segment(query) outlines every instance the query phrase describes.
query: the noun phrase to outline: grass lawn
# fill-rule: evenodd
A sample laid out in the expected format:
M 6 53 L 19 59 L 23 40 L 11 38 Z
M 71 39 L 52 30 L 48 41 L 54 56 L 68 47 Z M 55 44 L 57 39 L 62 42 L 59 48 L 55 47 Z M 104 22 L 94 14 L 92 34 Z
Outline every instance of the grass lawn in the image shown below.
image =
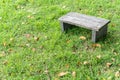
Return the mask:
M 120 0 L 0 0 L 0 80 L 120 80 L 120 23 Z M 66 33 L 62 33 L 58 19 L 58 18 L 67 13 L 73 11 L 80 13 L 99 17 L 104 18 L 111 20 L 111 23 L 109 24 L 108 33 L 107 37 L 94 45 L 91 41 L 91 31 L 86 29 L 76 27 L 70 30 Z

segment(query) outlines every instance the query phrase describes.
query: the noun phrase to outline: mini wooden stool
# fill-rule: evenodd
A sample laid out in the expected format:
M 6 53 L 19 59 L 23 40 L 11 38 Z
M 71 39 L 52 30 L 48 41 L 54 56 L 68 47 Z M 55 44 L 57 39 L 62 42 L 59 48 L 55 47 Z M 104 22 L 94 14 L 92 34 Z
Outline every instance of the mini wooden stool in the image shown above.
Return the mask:
M 92 30 L 92 41 L 95 42 L 96 42 L 101 38 L 107 35 L 107 27 L 109 22 L 110 24 L 110 20 L 105 19 L 101 18 L 93 17 L 95 16 L 90 16 L 82 14 L 80 14 L 75 12 L 71 12 L 59 18 L 59 20 L 61 24 L 62 31 L 64 31 L 68 29 L 71 25 L 73 25 L 81 27 Z

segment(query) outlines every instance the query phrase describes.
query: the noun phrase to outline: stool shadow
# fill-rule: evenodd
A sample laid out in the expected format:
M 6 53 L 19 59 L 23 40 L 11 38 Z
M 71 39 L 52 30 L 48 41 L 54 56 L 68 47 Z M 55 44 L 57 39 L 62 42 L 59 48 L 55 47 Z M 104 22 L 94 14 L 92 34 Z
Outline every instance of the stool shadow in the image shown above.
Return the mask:
M 71 34 L 72 32 L 72 35 L 77 35 L 78 37 L 83 36 L 87 37 L 86 36 L 88 37 L 89 36 L 90 38 L 91 34 L 91 30 L 86 29 L 81 27 L 75 26 L 72 25 L 67 31 L 64 32 L 67 34 Z

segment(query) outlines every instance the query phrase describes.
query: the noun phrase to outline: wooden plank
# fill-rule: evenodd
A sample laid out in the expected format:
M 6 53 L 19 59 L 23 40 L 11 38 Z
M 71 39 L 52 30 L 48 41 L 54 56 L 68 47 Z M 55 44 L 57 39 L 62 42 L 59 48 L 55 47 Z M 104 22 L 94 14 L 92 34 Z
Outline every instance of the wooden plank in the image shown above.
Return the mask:
M 73 12 L 68 13 L 67 15 L 63 16 L 60 18 L 59 19 L 60 21 L 70 24 L 82 27 L 93 30 L 98 31 L 100 30 L 98 29 L 100 29 L 105 25 L 109 23 L 111 21 L 102 18 L 98 18 L 93 16 L 90 16 L 86 15 Z

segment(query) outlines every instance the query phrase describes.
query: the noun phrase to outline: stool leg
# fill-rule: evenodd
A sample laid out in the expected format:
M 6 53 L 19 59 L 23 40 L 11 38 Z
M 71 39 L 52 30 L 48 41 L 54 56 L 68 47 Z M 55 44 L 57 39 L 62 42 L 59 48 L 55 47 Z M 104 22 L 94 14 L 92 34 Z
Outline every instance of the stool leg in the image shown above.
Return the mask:
M 67 31 L 71 26 L 72 25 L 62 22 L 60 22 L 61 26 L 62 32 Z
M 96 42 L 101 38 L 107 35 L 107 25 L 106 25 L 99 30 L 100 31 L 94 31 L 93 29 L 92 34 L 92 42 L 96 43 L 94 42 Z

